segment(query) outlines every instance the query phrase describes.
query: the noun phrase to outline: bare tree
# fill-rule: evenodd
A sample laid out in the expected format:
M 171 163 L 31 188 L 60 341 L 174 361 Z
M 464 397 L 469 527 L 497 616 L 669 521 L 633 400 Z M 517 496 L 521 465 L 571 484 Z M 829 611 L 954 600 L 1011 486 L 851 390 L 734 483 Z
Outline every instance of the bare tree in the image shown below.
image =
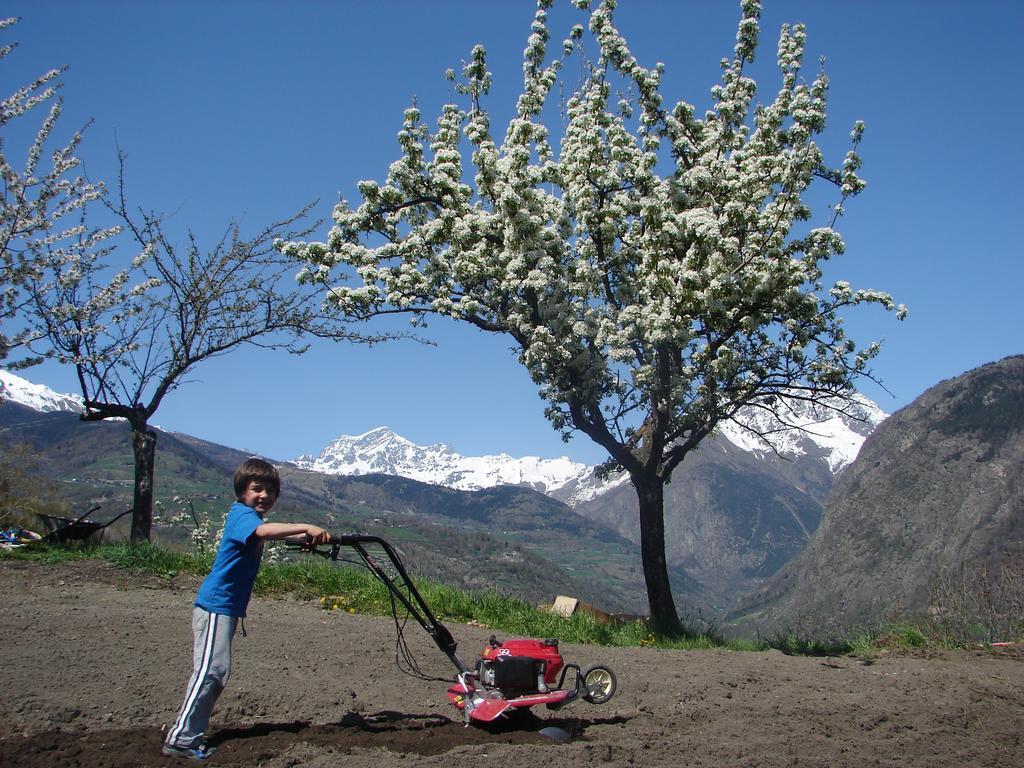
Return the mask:
M 6 528 L 12 526 L 32 526 L 35 514 L 42 513 L 57 515 L 66 514 L 66 502 L 61 499 L 56 483 L 52 482 L 40 469 L 40 456 L 29 443 L 7 443 L 0 452 L 0 526 Z
M 245 345 L 303 353 L 312 338 L 372 343 L 389 337 L 351 332 L 338 312 L 324 309 L 321 289 L 296 284 L 294 262 L 281 254 L 275 243 L 310 232 L 306 219 L 312 204 L 245 237 L 234 221 L 212 247 L 204 250 L 191 230 L 181 248 L 166 235 L 164 218 L 154 213 L 127 209 L 124 178 L 124 158 L 121 154 L 120 199 L 108 205 L 141 250 L 115 292 L 108 289 L 95 268 L 55 267 L 56 280 L 39 284 L 35 297 L 36 335 L 48 345 L 43 354 L 75 367 L 85 404 L 84 421 L 123 418 L 130 424 L 135 465 L 132 543 L 148 540 L 151 535 L 156 435 L 149 423 L 166 396 L 181 385 L 196 365 Z

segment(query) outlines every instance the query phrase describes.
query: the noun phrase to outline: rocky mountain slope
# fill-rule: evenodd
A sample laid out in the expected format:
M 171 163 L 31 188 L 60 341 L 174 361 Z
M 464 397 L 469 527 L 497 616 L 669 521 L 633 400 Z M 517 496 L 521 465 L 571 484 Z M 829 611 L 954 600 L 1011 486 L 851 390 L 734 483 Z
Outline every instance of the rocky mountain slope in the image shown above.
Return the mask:
M 820 526 L 810 544 L 741 606 L 734 618 L 739 626 L 773 632 L 796 628 L 812 632 L 837 631 L 904 612 L 928 612 L 941 580 L 962 572 L 961 568 L 990 564 L 1005 556 L 1021 558 L 1024 546 L 1024 356 L 1015 356 L 974 370 L 934 386 L 883 423 L 866 441 L 856 461 L 840 476 L 826 504 Z

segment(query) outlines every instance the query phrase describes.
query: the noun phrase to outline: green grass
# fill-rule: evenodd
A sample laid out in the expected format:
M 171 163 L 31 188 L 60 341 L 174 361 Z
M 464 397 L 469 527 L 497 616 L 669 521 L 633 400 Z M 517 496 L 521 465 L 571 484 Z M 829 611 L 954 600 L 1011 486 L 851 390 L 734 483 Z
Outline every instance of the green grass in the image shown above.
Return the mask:
M 642 646 L 689 649 L 730 648 L 749 650 L 749 646 L 742 643 L 728 645 L 713 637 L 659 637 L 642 622 L 620 623 L 600 623 L 588 615 L 578 614 L 567 619 L 536 608 L 524 601 L 495 591 L 469 592 L 416 578 L 416 587 L 436 617 L 443 622 L 475 623 L 509 635 L 540 637 L 556 637 L 565 642 L 631 647 Z M 373 615 L 391 615 L 391 599 L 385 587 L 366 569 L 348 564 L 336 564 L 315 557 L 303 557 L 288 563 L 263 563 L 253 591 L 260 596 L 294 596 L 312 601 L 322 610 L 336 610 Z M 39 544 L 0 554 L 0 558 L 29 560 L 53 565 L 85 558 L 100 558 L 118 567 L 168 578 L 182 572 L 205 577 L 213 558 L 178 552 L 163 547 L 147 544 L 134 547 L 121 543 L 90 546 L 74 545 L 55 547 Z
M 766 641 L 766 646 L 788 655 L 821 656 L 829 656 L 844 655 L 851 652 L 852 644 L 844 639 L 827 639 L 811 638 L 793 634 L 787 634 L 774 637 Z
M 893 622 L 862 631 L 848 639 L 818 639 L 789 634 L 766 640 L 737 639 L 726 642 L 714 635 L 671 637 L 655 633 L 645 622 L 602 623 L 583 613 L 567 619 L 536 608 L 522 600 L 495 591 L 468 592 L 415 577 L 416 587 L 436 617 L 443 622 L 471 623 L 487 627 L 501 634 L 532 637 L 555 637 L 565 642 L 627 647 L 649 647 L 679 649 L 726 649 L 736 651 L 760 651 L 770 647 L 792 655 L 851 655 L 870 663 L 884 653 L 916 653 L 960 647 L 945 636 L 913 622 Z M 263 563 L 256 580 L 255 593 L 262 596 L 293 596 L 311 601 L 321 610 L 388 616 L 392 609 L 388 590 L 366 569 L 347 563 L 336 563 L 305 555 L 287 563 Z M 37 544 L 13 551 L 0 551 L 0 559 L 25 559 L 50 565 L 88 558 L 100 558 L 118 567 L 169 578 L 183 572 L 203 578 L 209 570 L 213 557 L 188 554 L 149 544 L 134 547 L 123 543 L 92 546 L 73 544 L 59 547 Z
M 909 621 L 898 621 L 883 624 L 861 633 L 851 641 L 850 654 L 871 662 L 883 653 L 925 653 L 951 649 L 965 646 L 953 642 L 942 633 Z
M 869 663 L 886 654 L 929 653 L 944 650 L 969 647 L 969 644 L 953 642 L 941 628 L 909 620 L 894 620 L 859 630 L 847 638 L 816 639 L 792 634 L 779 636 L 766 641 L 767 646 L 791 655 L 836 656 L 847 655 L 859 658 Z
M 133 547 L 124 543 L 78 548 L 81 552 L 93 554 L 121 568 L 146 572 L 168 577 L 176 575 L 181 572 L 204 575 L 208 572 L 212 563 L 212 556 L 203 556 L 192 554 L 184 554 L 150 544 L 144 544 Z

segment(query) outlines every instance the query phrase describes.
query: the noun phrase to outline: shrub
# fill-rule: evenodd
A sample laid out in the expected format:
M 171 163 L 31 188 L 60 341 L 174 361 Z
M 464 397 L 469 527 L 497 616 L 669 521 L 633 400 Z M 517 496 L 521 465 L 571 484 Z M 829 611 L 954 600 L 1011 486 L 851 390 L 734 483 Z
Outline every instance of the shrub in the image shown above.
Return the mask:
M 1015 553 L 1008 553 L 996 561 L 988 561 L 969 566 L 965 563 L 941 575 L 932 588 L 932 604 L 931 613 L 937 632 L 955 644 L 986 643 L 1017 640 L 1024 637 L 1024 557 Z

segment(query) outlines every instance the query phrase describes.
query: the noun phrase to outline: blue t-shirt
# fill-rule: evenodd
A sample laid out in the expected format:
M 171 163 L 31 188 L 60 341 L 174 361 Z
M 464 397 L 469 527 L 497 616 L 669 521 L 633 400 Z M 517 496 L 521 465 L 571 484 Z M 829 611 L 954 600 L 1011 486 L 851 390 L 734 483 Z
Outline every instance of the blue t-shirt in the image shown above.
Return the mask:
M 244 618 L 261 560 L 263 541 L 252 534 L 263 520 L 255 510 L 239 502 L 234 502 L 227 516 L 220 545 L 210 572 L 201 585 L 194 604 L 208 612 Z

